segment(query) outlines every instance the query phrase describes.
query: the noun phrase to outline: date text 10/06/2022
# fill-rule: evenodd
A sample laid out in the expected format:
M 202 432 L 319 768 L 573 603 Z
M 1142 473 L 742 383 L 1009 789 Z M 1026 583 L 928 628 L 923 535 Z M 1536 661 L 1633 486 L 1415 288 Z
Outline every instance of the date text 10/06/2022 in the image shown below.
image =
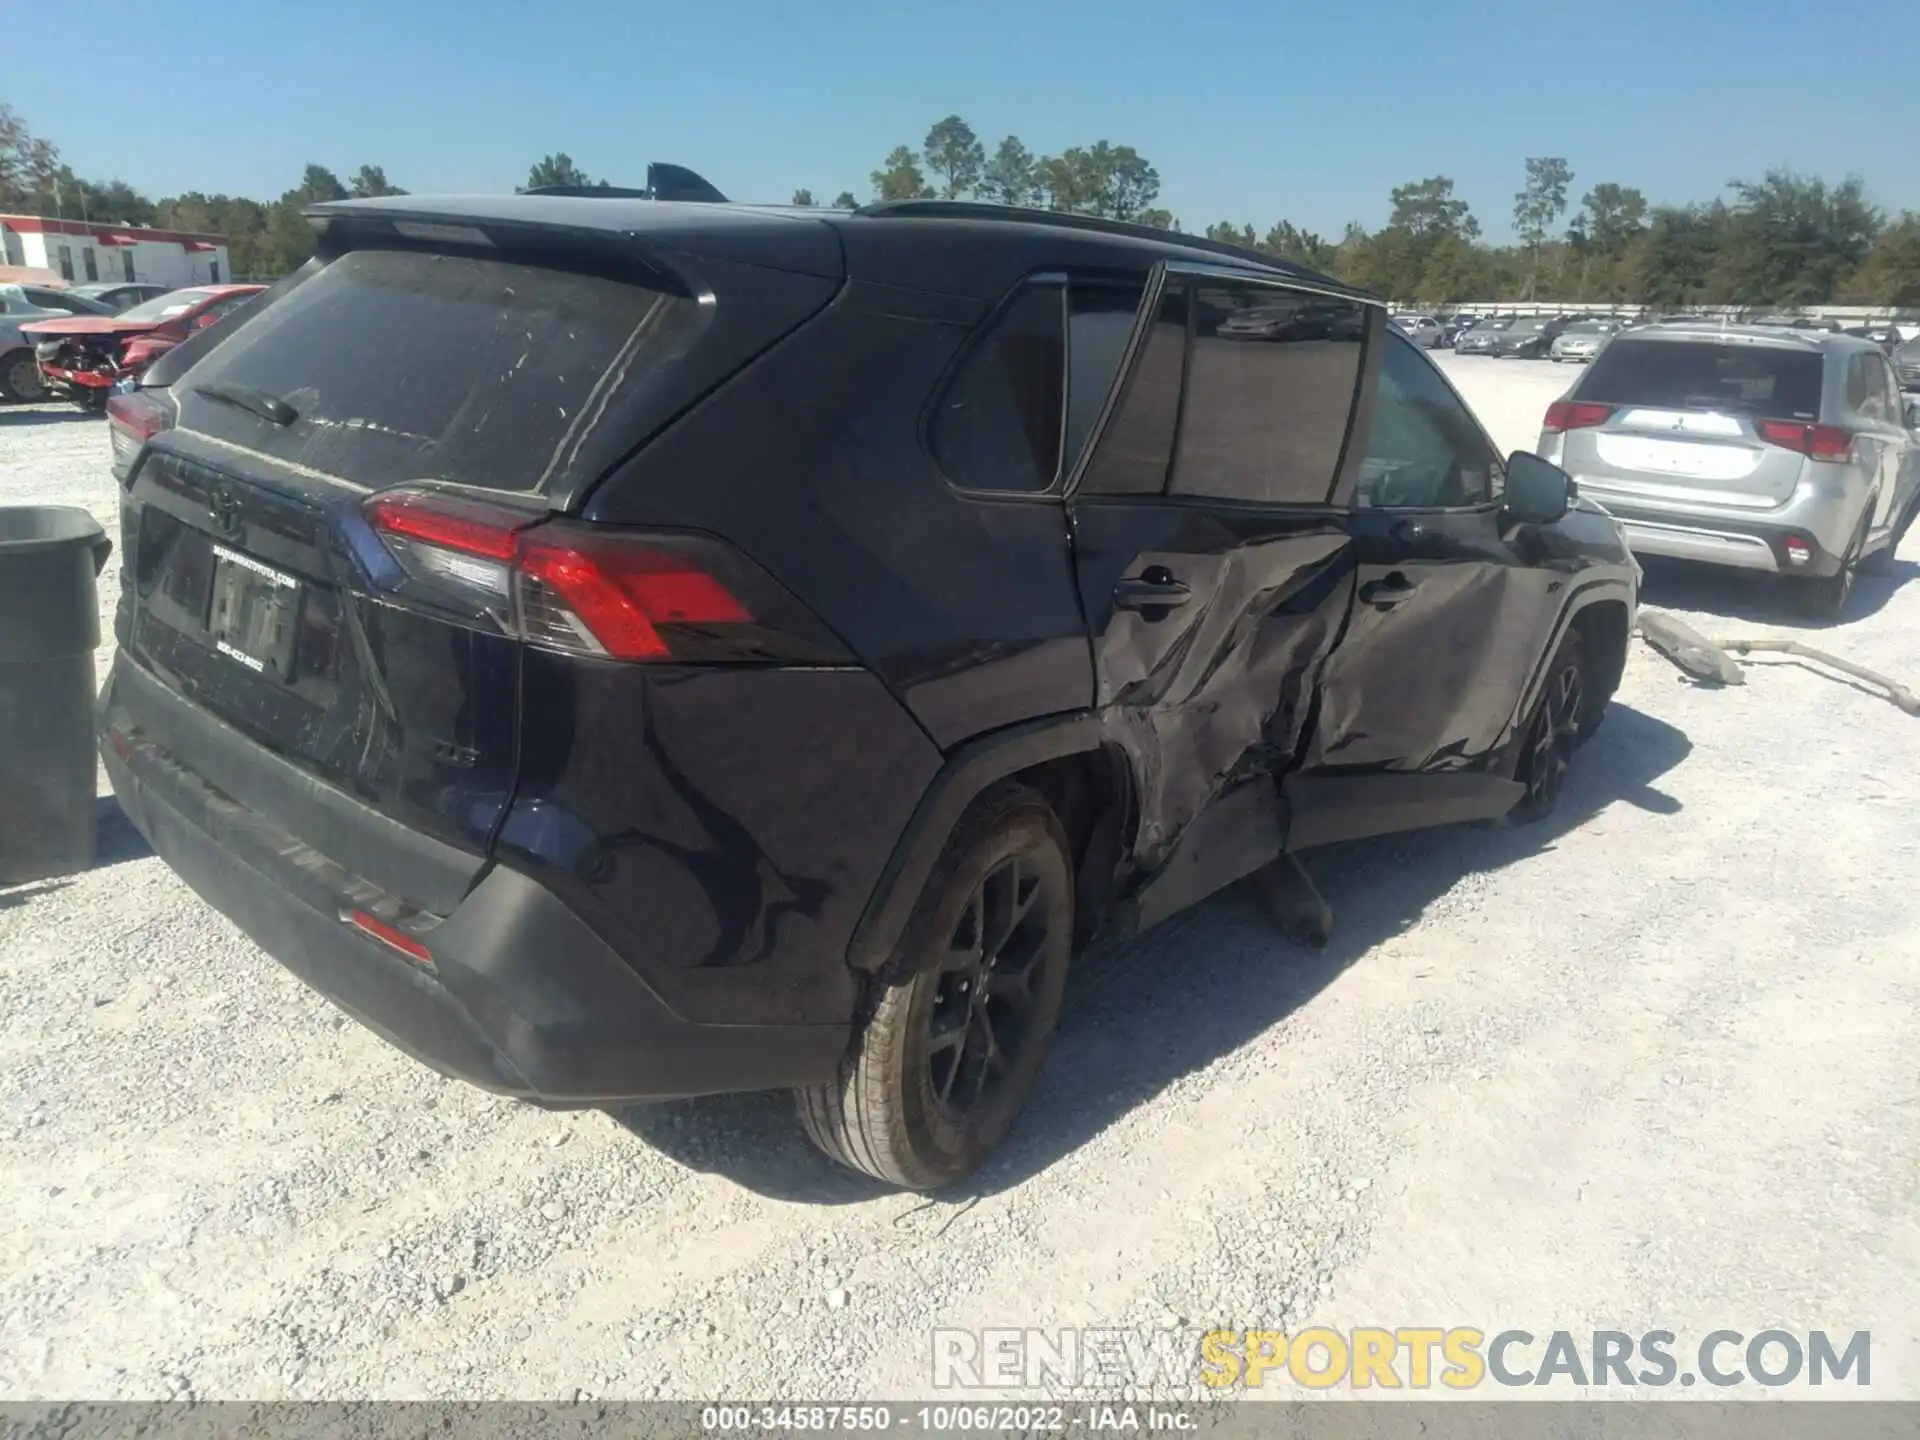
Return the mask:
M 905 1430 L 942 1433 L 976 1431 L 985 1433 L 1120 1432 L 1184 1433 L 1197 1429 L 1197 1417 L 1189 1408 L 1084 1402 L 1067 1405 L 940 1404 L 898 1408 L 881 1405 L 713 1405 L 701 1409 L 701 1429 L 716 1433 L 815 1431 L 860 1433 Z

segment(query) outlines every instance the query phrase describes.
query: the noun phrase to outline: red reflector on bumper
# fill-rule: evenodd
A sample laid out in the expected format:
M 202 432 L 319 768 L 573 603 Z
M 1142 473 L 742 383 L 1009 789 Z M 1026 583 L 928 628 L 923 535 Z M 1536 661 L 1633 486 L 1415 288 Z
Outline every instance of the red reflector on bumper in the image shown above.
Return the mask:
M 363 911 L 352 911 L 341 918 L 371 937 L 400 952 L 416 963 L 428 966 L 432 964 L 431 954 L 422 942 L 391 924 Z

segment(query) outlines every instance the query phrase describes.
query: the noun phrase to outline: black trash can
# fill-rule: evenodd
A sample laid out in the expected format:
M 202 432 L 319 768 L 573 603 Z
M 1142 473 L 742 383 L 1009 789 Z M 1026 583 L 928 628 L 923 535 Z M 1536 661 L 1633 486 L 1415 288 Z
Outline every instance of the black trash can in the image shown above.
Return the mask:
M 96 580 L 113 546 L 99 524 L 85 509 L 57 506 L 0 507 L 0 884 L 14 884 L 82 871 L 93 861 L 97 769 L 93 716 L 95 695 L 94 656 L 100 637 Z

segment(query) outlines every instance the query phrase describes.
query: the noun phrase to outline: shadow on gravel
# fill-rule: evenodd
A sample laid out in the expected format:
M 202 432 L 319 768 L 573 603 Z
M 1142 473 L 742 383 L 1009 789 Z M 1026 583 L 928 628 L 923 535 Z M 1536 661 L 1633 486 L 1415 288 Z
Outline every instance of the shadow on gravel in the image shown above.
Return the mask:
M 1792 579 L 1761 573 L 1726 569 L 1657 557 L 1642 557 L 1645 580 L 1640 597 L 1643 607 L 1700 612 L 1771 630 L 1826 630 L 1870 617 L 1884 608 L 1903 585 L 1920 576 L 1920 562 L 1896 558 L 1884 574 L 1858 574 L 1842 620 L 1830 622 L 1815 620 L 1797 612 L 1791 593 Z
M 1576 758 L 1557 814 L 1539 825 L 1511 829 L 1455 827 L 1330 847 L 1303 857 L 1336 916 L 1333 937 L 1324 952 L 1309 952 L 1282 939 L 1258 901 L 1238 886 L 1127 945 L 1097 947 L 1076 962 L 1058 1037 L 1040 1088 L 1003 1148 L 974 1177 L 939 1196 L 941 1210 L 1010 1188 L 1040 1172 L 1188 1074 L 1204 1068 L 1283 1019 L 1378 945 L 1414 924 L 1431 904 L 1469 874 L 1491 872 L 1550 848 L 1564 835 L 1615 802 L 1670 816 L 1681 806 L 1654 785 L 1691 750 L 1682 731 L 1616 702 L 1598 734 Z M 786 1094 L 717 1097 L 626 1109 L 617 1120 L 670 1158 L 775 1199 L 812 1204 L 847 1204 L 885 1195 L 888 1188 L 844 1170 L 815 1151 L 804 1138 Z M 1232 1143 L 1233 1117 L 1222 1115 L 1222 1143 Z
M 59 409 L 43 406 L 0 405 L 0 430 L 16 427 L 22 428 L 71 423 L 92 423 L 103 419 L 101 414 L 66 408 Z
M 154 852 L 126 815 L 115 796 L 107 795 L 96 799 L 96 842 L 93 868 L 98 869 L 133 860 L 149 858 Z
M 73 883 L 70 879 L 62 879 L 24 883 L 9 889 L 0 889 L 0 910 L 16 908 L 44 896 L 58 892 Z

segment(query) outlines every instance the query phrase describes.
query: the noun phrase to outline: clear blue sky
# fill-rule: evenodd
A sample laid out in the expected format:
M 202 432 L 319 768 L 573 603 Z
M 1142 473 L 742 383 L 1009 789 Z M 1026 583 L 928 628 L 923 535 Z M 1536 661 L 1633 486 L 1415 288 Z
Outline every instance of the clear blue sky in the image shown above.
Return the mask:
M 870 171 L 896 142 L 918 143 L 934 119 L 958 111 L 992 144 L 1011 131 L 1038 153 L 1102 138 L 1133 145 L 1159 167 L 1163 202 L 1192 230 L 1218 218 L 1264 225 L 1280 217 L 1335 236 L 1349 218 L 1380 225 L 1394 183 L 1445 172 L 1494 238 L 1507 235 L 1524 155 L 1565 155 L 1575 172 L 1574 199 L 1600 179 L 1640 186 L 1654 202 L 1701 198 L 1777 163 L 1835 178 L 1856 172 L 1884 208 L 1920 208 L 1920 23 L 1909 0 L 1620 0 L 1600 7 L 1494 0 L 1354 0 L 1298 5 L 1229 0 L 1194 7 L 1125 0 L 716 0 L 660 7 L 598 1 L 330 0 L 299 6 L 202 0 L 185 7 L 131 0 L 111 8 L 110 72 L 69 63 L 10 63 L 5 99 L 84 176 L 124 179 L 154 196 L 190 189 L 275 198 L 314 160 L 345 174 L 363 162 L 382 165 L 393 182 L 419 191 L 506 190 L 544 153 L 565 150 L 592 176 L 639 185 L 652 158 L 692 165 L 734 198 L 783 201 L 800 185 L 825 202 L 844 187 L 867 199 Z M 67 27 L 44 16 L 49 39 Z

